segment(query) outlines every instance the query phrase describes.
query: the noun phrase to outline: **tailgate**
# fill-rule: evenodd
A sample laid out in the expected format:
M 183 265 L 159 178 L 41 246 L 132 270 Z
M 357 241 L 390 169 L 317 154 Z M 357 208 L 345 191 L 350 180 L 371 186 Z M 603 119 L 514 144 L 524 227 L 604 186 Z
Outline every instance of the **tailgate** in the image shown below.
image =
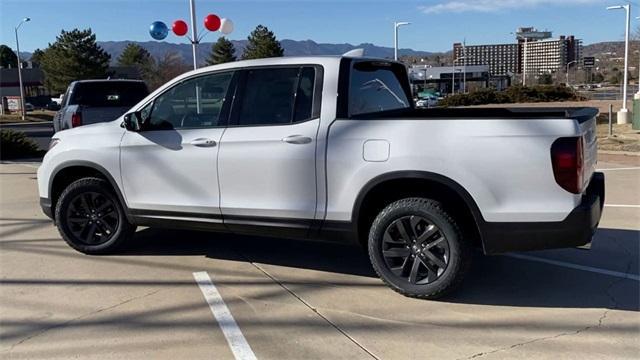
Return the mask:
M 93 107 L 83 106 L 81 109 L 82 120 L 82 124 L 85 125 L 102 122 L 106 122 L 111 121 L 116 119 L 126 112 L 130 108 L 126 107 Z

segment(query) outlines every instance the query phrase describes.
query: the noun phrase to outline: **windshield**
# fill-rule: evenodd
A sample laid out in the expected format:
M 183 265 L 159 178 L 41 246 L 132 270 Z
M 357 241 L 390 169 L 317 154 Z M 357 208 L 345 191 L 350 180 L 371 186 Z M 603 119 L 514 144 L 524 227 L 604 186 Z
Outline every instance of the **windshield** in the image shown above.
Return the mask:
M 111 81 L 89 82 L 83 82 L 76 84 L 70 97 L 69 105 L 78 105 L 96 107 L 132 107 L 149 94 L 146 86 L 143 82 L 123 81 Z

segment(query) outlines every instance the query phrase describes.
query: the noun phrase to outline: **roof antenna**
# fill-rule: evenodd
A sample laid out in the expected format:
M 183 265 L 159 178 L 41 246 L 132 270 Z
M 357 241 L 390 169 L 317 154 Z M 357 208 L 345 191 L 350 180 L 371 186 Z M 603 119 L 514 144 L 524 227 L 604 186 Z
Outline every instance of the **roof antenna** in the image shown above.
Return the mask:
M 362 48 L 357 48 L 347 52 L 342 55 L 344 57 L 363 57 L 364 55 L 364 49 Z

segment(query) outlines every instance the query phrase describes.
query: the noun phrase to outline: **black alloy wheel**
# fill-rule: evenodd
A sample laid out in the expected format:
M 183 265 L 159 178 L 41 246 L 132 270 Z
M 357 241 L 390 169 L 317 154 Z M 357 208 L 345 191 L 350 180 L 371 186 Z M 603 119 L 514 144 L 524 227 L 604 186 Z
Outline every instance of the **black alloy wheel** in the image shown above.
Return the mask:
M 386 264 L 395 275 L 413 284 L 425 284 L 434 282 L 443 274 L 447 267 L 450 257 L 450 250 L 448 242 L 442 231 L 434 224 L 424 217 L 412 215 L 399 218 L 391 223 L 387 228 L 383 237 L 382 255 Z

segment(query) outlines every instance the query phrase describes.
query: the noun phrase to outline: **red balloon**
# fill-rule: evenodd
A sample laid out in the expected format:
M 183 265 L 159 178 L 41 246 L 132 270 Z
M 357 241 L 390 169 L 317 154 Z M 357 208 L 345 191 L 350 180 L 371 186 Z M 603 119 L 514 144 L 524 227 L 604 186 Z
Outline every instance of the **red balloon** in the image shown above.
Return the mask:
M 178 36 L 182 36 L 186 34 L 188 30 L 188 26 L 187 25 L 184 21 L 180 20 L 176 20 L 172 25 L 172 31 Z
M 214 32 L 212 31 L 216 31 L 220 28 L 221 24 L 221 21 L 219 17 L 213 14 L 210 14 L 205 17 L 204 21 L 204 25 L 207 30 Z

